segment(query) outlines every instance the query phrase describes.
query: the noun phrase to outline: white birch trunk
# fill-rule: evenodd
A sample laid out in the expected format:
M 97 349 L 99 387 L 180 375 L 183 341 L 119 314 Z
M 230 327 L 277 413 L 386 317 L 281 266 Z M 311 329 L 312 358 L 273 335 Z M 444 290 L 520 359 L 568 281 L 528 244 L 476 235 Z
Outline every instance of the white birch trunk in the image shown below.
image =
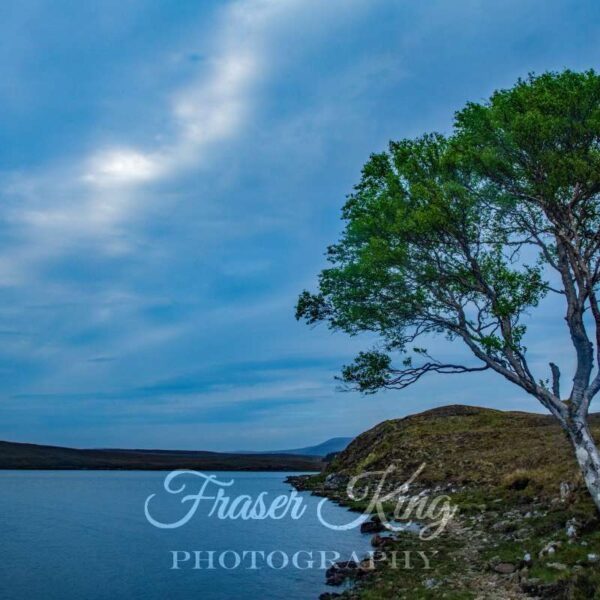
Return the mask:
M 585 482 L 595 504 L 600 512 L 600 454 L 584 419 L 580 417 L 574 417 L 570 424 L 566 427 L 575 451 L 576 458 L 579 465 Z

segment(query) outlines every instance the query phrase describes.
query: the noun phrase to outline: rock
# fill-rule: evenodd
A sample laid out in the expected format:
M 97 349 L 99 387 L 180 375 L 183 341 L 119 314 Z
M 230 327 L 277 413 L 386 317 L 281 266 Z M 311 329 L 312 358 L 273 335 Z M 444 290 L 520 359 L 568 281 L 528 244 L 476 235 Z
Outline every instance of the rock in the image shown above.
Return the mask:
M 437 586 L 438 585 L 438 581 L 436 579 L 430 578 L 428 579 L 426 579 L 424 583 L 424 587 L 427 589 L 431 589 Z
M 376 561 L 377 562 L 381 562 L 386 561 L 388 557 L 386 553 L 379 550 L 376 550 L 376 551 L 372 553 L 372 560 Z
M 337 563 L 334 564 L 332 568 L 333 568 L 340 571 L 346 572 L 355 570 L 358 566 L 358 565 L 355 561 L 351 560 L 347 561 L 341 561 Z
M 539 553 L 538 557 L 542 558 L 544 556 L 551 556 L 555 554 L 557 548 L 561 546 L 561 542 L 557 541 L 551 541 L 546 544 Z
M 375 534 L 371 540 L 371 545 L 376 548 L 384 548 L 393 544 L 395 540 L 391 537 L 387 536 L 380 536 L 379 534 Z
M 569 568 L 568 567 L 562 563 L 554 562 L 548 562 L 546 566 L 553 569 L 560 571 L 565 571 Z
M 361 576 L 367 575 L 371 573 L 376 570 L 376 565 L 373 559 L 364 559 L 359 563 L 358 568 L 358 575 Z
M 319 596 L 319 600 L 333 600 L 337 598 L 342 598 L 341 594 L 335 593 L 325 592 L 327 593 L 323 593 Z
M 332 573 L 332 574 L 326 577 L 326 585 L 335 586 L 339 586 L 343 584 L 346 579 L 346 576 L 341 573 Z
M 567 482 L 561 482 L 559 487 L 560 499 L 561 502 L 565 502 L 568 498 L 570 495 L 571 491 L 571 487 L 569 483 Z
M 385 526 L 380 522 L 371 521 L 367 521 L 362 523 L 360 529 L 360 533 L 367 533 L 371 534 L 378 533 L 382 532 L 386 530 Z
M 327 475 L 325 479 L 324 485 L 325 489 L 335 489 L 346 485 L 349 480 L 349 477 L 341 474 L 336 473 L 332 473 Z
M 568 538 L 572 539 L 576 537 L 577 533 L 577 526 L 578 524 L 576 519 L 570 519 L 566 524 L 566 533 Z
M 325 577 L 326 575 L 326 585 L 337 586 L 342 584 L 347 578 L 356 576 L 358 567 L 357 563 L 353 561 L 342 561 L 334 564 L 326 570 Z
M 505 562 L 500 562 L 492 567 L 495 572 L 500 574 L 507 575 L 511 574 L 516 571 L 516 567 L 514 564 Z
M 598 562 L 599 558 L 597 554 L 595 553 L 589 553 L 587 556 L 587 561 L 590 563 L 594 563 Z
M 358 568 L 373 570 L 375 567 L 374 561 L 370 558 L 365 558 L 359 563 Z

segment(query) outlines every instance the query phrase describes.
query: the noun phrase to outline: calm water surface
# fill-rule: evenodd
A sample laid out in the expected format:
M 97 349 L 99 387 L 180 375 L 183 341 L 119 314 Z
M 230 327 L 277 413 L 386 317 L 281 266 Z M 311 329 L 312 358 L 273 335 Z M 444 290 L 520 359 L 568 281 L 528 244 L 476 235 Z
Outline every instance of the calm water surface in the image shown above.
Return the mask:
M 338 551 L 347 559 L 353 550 L 361 556 L 369 550 L 369 538 L 355 529 L 337 532 L 324 527 L 318 520 L 316 508 L 321 499 L 302 493 L 307 509 L 301 520 L 231 521 L 207 516 L 209 504 L 201 505 L 191 521 L 178 529 L 162 530 L 151 526 L 144 516 L 144 502 L 151 493 L 157 494 L 151 505 L 158 519 L 174 522 L 188 511 L 190 504 L 180 505 L 181 495 L 167 495 L 162 486 L 166 472 L 62 471 L 0 471 L 0 598 L 14 600 L 110 600 L 133 599 L 156 600 L 261 600 L 265 599 L 312 600 L 326 589 L 324 572 L 318 568 L 248 569 L 249 560 L 236 569 L 193 570 L 183 564 L 180 570 L 172 570 L 172 551 L 214 550 L 216 556 L 230 549 L 240 554 L 245 550 L 282 551 L 291 557 L 297 551 L 311 551 L 316 559 L 319 551 Z M 267 499 L 291 492 L 283 473 L 221 473 L 216 474 L 221 480 L 234 479 L 234 486 L 225 489 L 231 497 L 244 493 L 254 497 L 268 491 Z M 329 521 L 339 524 L 351 522 L 357 516 L 328 502 L 325 514 Z M 189 478 L 187 492 L 197 491 L 200 483 Z

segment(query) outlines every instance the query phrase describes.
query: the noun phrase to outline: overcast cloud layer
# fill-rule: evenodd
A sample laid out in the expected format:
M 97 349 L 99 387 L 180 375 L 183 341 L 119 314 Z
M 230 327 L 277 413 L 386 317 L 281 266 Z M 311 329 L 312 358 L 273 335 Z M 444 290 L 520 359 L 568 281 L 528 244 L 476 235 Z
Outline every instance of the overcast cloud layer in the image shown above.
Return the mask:
M 339 210 L 369 154 L 384 148 L 388 140 L 450 129 L 453 112 L 469 100 L 480 100 L 531 71 L 600 67 L 600 5 L 594 1 L 408 2 L 373 0 L 241 0 L 237 2 L 45 1 L 0 3 L 0 136 L 0 439 L 70 445 L 226 449 L 267 449 L 308 445 L 338 435 L 354 435 L 382 420 L 450 402 L 535 410 L 536 403 L 490 374 L 430 379 L 407 391 L 367 397 L 337 392 L 333 376 L 367 342 L 297 324 L 292 316 L 295 298 L 303 288 L 314 286 L 325 248 L 340 232 Z M 549 300 L 531 333 L 530 353 L 542 376 L 548 360 L 562 358 L 561 306 Z M 458 352 L 436 341 L 441 355 Z

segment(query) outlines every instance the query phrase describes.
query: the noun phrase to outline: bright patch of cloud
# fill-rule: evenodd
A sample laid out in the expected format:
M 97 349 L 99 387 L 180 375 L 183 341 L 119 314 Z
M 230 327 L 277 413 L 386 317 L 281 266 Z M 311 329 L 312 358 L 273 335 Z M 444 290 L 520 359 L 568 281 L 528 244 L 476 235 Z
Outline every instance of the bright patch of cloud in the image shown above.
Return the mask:
M 90 162 L 89 169 L 83 177 L 84 181 L 100 185 L 127 185 L 154 179 L 161 174 L 162 170 L 159 161 L 135 150 L 123 149 L 115 149 L 95 156 Z

